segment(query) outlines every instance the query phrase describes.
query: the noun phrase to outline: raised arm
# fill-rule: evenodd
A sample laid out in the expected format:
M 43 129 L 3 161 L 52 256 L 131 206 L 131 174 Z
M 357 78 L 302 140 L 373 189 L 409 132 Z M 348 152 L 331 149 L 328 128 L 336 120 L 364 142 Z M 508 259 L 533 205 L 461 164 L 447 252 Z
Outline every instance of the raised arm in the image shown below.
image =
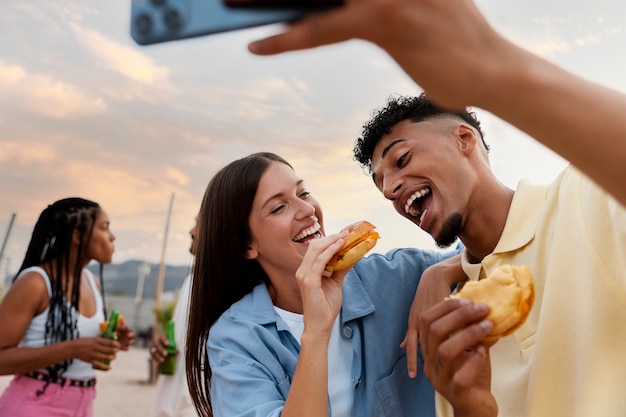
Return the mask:
M 253 43 L 248 47 L 252 53 L 265 55 L 310 48 L 357 38 L 370 41 L 383 49 L 440 105 L 455 108 L 474 106 L 486 109 L 524 131 L 574 164 L 619 200 L 626 205 L 626 190 L 622 185 L 626 179 L 626 119 L 622 116 L 626 108 L 626 95 L 580 78 L 510 42 L 492 28 L 471 0 L 347 0 L 346 5 L 335 10 L 310 17 L 288 27 L 284 33 Z

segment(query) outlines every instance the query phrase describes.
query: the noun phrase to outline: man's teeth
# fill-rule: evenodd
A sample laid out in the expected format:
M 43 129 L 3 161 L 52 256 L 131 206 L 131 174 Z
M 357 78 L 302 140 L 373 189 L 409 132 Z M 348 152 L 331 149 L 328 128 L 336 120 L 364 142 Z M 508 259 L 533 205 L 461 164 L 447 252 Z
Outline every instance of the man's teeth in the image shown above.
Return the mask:
M 424 188 L 417 191 L 409 197 L 406 203 L 404 208 L 406 213 L 414 217 L 421 215 L 418 209 L 412 207 L 412 205 L 416 199 L 421 198 L 425 196 L 430 193 L 429 188 Z M 423 218 L 423 212 L 422 215 Z
M 321 225 L 317 224 L 300 232 L 297 236 L 293 238 L 293 241 L 297 242 L 309 236 L 317 233 L 320 229 L 320 226 Z

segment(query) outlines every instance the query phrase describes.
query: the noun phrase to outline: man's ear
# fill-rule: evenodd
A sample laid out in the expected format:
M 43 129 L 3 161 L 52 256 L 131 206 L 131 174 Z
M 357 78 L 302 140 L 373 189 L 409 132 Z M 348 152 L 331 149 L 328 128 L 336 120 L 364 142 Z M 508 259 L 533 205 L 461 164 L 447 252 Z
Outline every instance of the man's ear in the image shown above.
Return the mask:
M 474 129 L 469 126 L 464 124 L 457 125 L 455 132 L 457 137 L 457 141 L 460 151 L 466 155 L 468 155 L 472 153 L 476 145 L 477 139 L 477 135 Z
M 252 244 L 247 247 L 246 255 L 246 259 L 250 260 L 252 259 L 256 259 L 258 256 L 258 252 L 254 246 Z

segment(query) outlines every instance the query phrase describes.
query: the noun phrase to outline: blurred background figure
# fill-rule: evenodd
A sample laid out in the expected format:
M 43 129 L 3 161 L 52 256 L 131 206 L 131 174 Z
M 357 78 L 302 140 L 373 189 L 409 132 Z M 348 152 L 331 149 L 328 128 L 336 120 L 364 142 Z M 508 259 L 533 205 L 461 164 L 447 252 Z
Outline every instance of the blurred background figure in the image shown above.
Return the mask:
M 110 230 L 110 221 L 107 212 L 94 202 L 80 198 L 66 198 L 49 205 L 40 215 L 36 223 L 22 264 L 0 306 L 0 322 L 4 323 L 0 337 L 0 375 L 16 375 L 0 398 L 0 416 L 30 416 L 34 415 L 92 417 L 96 380 L 95 369 L 107 371 L 112 367 L 101 362 L 114 360 L 119 349 L 127 350 L 134 341 L 134 334 L 127 326 L 119 326 L 118 341 L 100 337 L 100 323 L 106 320 L 103 298 L 101 294 L 102 275 L 99 282 L 86 267 L 92 259 L 102 264 L 111 262 L 115 237 Z
M 182 284 L 173 316 L 173 320 L 175 324 L 175 338 L 178 351 L 176 359 L 175 371 L 173 375 L 158 374 L 153 404 L 149 417 L 196 417 L 197 414 L 189 393 L 185 369 L 185 341 L 186 337 L 189 307 L 191 275 L 190 273 Z M 152 360 L 162 364 L 167 354 L 166 347 L 168 342 L 166 336 L 161 334 L 157 342 L 152 343 L 149 350 Z M 196 235 L 198 226 L 196 217 L 194 226 L 189 232 L 191 239 L 190 253 L 195 256 L 197 247 Z

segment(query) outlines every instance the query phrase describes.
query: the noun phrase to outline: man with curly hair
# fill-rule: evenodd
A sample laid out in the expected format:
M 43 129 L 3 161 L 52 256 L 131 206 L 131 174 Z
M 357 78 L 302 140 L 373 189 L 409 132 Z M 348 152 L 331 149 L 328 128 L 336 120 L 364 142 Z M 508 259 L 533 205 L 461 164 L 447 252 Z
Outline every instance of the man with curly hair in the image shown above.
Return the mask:
M 540 186 L 521 181 L 515 191 L 501 184 L 490 167 L 488 151 L 478 119 L 470 111 L 449 111 L 434 104 L 426 95 L 392 98 L 366 123 L 354 149 L 355 159 L 370 172 L 374 184 L 392 204 L 397 212 L 431 235 L 440 247 L 447 247 L 459 238 L 465 246 L 461 266 L 470 279 L 482 279 L 501 264 L 528 265 L 535 278 L 536 300 L 526 323 L 512 335 L 502 338 L 492 346 L 481 342 L 494 325 L 477 312 L 485 307 L 458 300 L 446 300 L 429 308 L 422 306 L 420 336 L 425 358 L 425 371 L 437 390 L 449 403 L 438 397 L 439 415 L 453 415 L 449 406 L 471 397 L 475 407 L 484 407 L 484 415 L 548 417 L 555 416 L 621 415 L 626 408 L 626 398 L 621 394 L 625 381 L 621 370 L 626 369 L 626 328 L 617 325 L 626 313 L 626 208 L 573 166 L 568 166 L 551 185 Z

